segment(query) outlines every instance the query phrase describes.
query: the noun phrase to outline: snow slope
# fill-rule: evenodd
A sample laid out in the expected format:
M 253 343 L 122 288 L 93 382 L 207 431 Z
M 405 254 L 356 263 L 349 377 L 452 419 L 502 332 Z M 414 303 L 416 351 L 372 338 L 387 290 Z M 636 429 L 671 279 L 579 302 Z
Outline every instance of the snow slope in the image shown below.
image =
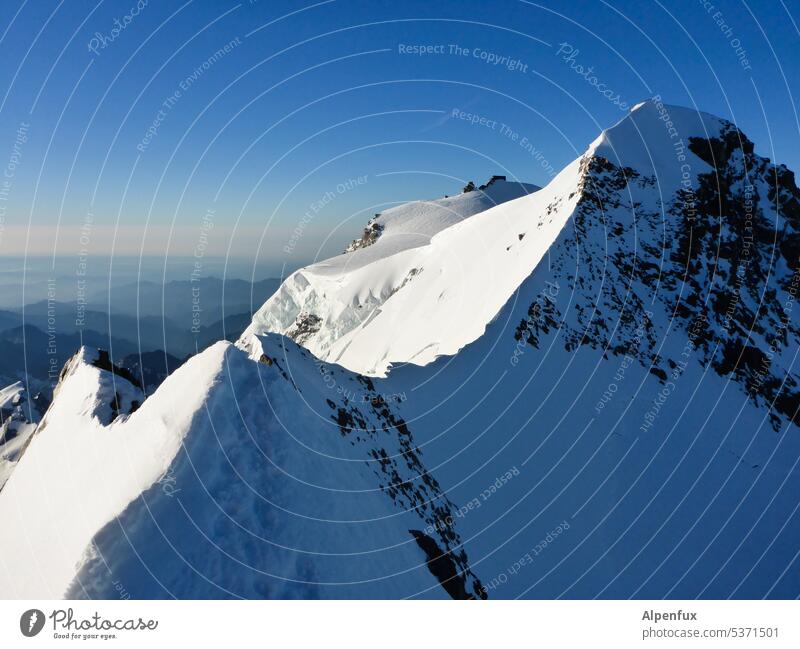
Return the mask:
M 180 367 L 132 414 L 134 394 L 112 388 L 117 377 L 86 349 L 68 365 L 52 405 L 0 496 L 0 597 L 260 597 L 795 598 L 800 591 L 796 562 L 800 525 L 800 438 L 798 432 L 800 329 L 793 309 L 800 280 L 800 192 L 790 171 L 755 154 L 752 144 L 729 121 L 647 101 L 602 135 L 545 189 L 470 217 L 435 234 L 427 245 L 396 252 L 351 272 L 316 273 L 313 300 L 320 317 L 285 322 L 299 345 L 281 333 L 262 333 L 265 318 L 284 314 L 271 299 L 236 346 L 218 343 Z M 384 377 L 370 377 L 316 357 L 324 331 L 329 351 Z M 346 328 L 348 303 L 372 297 L 371 322 Z M 380 247 L 382 236 L 343 259 Z M 108 406 L 118 393 L 127 395 L 123 409 Z
M 360 252 L 357 258 L 351 258 L 348 262 L 362 265 L 367 260 L 374 260 L 402 250 L 427 244 L 433 235 L 467 218 L 500 204 L 534 193 L 541 188 L 535 185 L 508 181 L 503 177 L 494 176 L 490 181 L 476 189 L 440 199 L 410 202 L 390 208 L 376 215 L 367 225 L 362 238 L 354 241 L 346 252 L 354 252 L 370 246 L 377 246 L 368 252 Z
M 397 208 L 396 216 L 387 211 L 384 231 L 372 246 L 296 271 L 256 314 L 243 340 L 250 334 L 272 332 L 288 335 L 320 358 L 371 376 L 384 376 L 394 363 L 427 364 L 442 355 L 451 355 L 480 336 L 487 325 L 523 281 L 534 270 L 575 210 L 586 174 L 585 164 L 594 157 L 612 160 L 621 167 L 651 170 L 656 195 L 661 187 L 681 187 L 683 172 L 677 153 L 675 133 L 698 135 L 719 131 L 722 122 L 712 116 L 683 109 L 673 109 L 668 127 L 656 102 L 645 102 L 614 127 L 602 133 L 581 157 L 562 170 L 545 189 L 497 205 L 439 230 L 428 239 L 427 217 L 431 216 L 441 226 L 439 204 L 436 210 L 421 216 L 415 203 Z M 406 230 L 395 221 L 422 228 L 424 245 L 406 246 Z M 447 201 L 466 201 L 469 193 Z M 682 156 L 690 155 L 684 142 Z
M 468 510 L 457 520 L 473 567 L 492 597 L 796 597 L 800 584 L 794 565 L 800 532 L 798 487 L 800 381 L 795 368 L 800 332 L 793 309 L 800 280 L 800 193 L 790 171 L 754 154 L 752 143 L 729 121 L 650 100 L 596 139 L 585 153 L 539 193 L 504 204 L 438 234 L 430 245 L 446 240 L 430 274 L 428 257 L 408 266 L 422 269 L 391 300 L 414 294 L 377 327 L 382 312 L 348 339 L 346 353 L 337 358 L 314 340 L 300 342 L 329 359 L 380 374 L 386 361 L 412 361 L 375 382 L 384 393 L 406 395 L 401 408 L 416 430 L 429 467 L 453 501 Z M 547 264 L 537 247 L 521 248 L 519 264 L 535 270 L 527 278 L 493 242 L 488 226 L 475 239 L 487 240 L 487 264 L 470 244 L 493 213 L 509 213 L 510 228 L 499 231 L 511 241 L 526 202 L 534 219 L 550 206 L 556 222 L 542 234 Z M 447 272 L 442 257 L 462 254 L 472 265 L 450 275 L 447 290 L 469 292 L 472 299 L 447 328 L 426 298 L 439 295 L 438 277 Z M 394 288 L 403 274 L 392 257 L 373 263 L 369 283 L 382 276 Z M 416 350 L 431 342 L 442 354 L 468 344 L 453 357 L 415 355 Z M 495 311 L 495 290 L 515 294 Z M 344 287 L 366 281 L 356 274 L 340 278 Z M 336 350 L 339 332 L 332 330 L 329 346 Z
M 365 399 L 332 411 L 326 400 L 338 393 L 319 381 L 318 366 L 296 345 L 263 339 L 254 342 L 260 353 L 255 361 L 227 343 L 218 343 L 190 360 L 165 381 L 136 411 L 105 423 L 94 414 L 105 409 L 113 375 L 90 364 L 95 352 L 84 348 L 68 365 L 53 405 L 0 498 L 2 565 L 0 597 L 116 597 L 121 584 L 129 597 L 401 597 L 425 592 L 429 597 L 448 596 L 426 565 L 427 556 L 410 531 L 432 528 L 425 541 L 443 549 L 459 538 L 453 526 L 442 522 L 449 506 L 430 478 L 420 478 L 419 461 L 403 423 Z M 370 388 L 344 369 L 332 368 L 329 379 L 367 396 Z M 454 568 L 451 588 L 459 596 L 477 596 L 476 579 L 457 575 Z M 305 365 L 305 371 L 289 377 L 281 368 L 287 356 L 293 366 Z M 357 436 L 342 432 L 344 420 L 366 425 Z M 466 556 L 443 560 L 469 573 Z
M 800 193 L 790 172 L 756 155 L 746 137 L 727 121 L 672 106 L 666 108 L 678 135 L 671 138 L 657 102 L 647 102 L 596 141 L 581 163 L 580 199 L 569 221 L 549 248 L 549 264 L 541 263 L 478 339 L 452 358 L 441 358 L 426 367 L 397 367 L 388 377 L 392 392 L 410 395 L 404 407 L 432 471 L 455 503 L 478 503 L 458 521 L 473 568 L 492 597 L 591 598 L 797 597 L 800 587 L 796 563 L 800 525 L 797 355 L 800 347 L 796 310 L 800 221 Z M 675 140 L 683 141 L 683 154 L 676 155 Z M 520 475 L 501 481 L 514 468 Z
M 483 326 L 545 252 L 548 240 L 562 224 L 569 210 L 541 217 L 547 204 L 573 179 L 574 168 L 561 175 L 562 182 L 543 194 L 532 185 L 496 181 L 484 189 L 441 200 L 413 202 L 387 210 L 374 221 L 382 227 L 381 234 L 373 244 L 295 272 L 255 315 L 242 340 L 247 340 L 250 335 L 271 332 L 282 333 L 303 344 L 318 357 L 365 374 L 382 377 L 392 362 L 411 361 L 423 365 L 440 354 L 451 354 L 481 334 Z M 483 309 L 486 283 L 493 283 L 508 272 L 508 278 L 496 286 L 492 302 Z M 419 282 L 421 272 L 431 279 Z M 527 231 L 531 236 L 525 241 L 520 239 Z M 502 259 L 504 263 L 495 268 L 495 262 Z

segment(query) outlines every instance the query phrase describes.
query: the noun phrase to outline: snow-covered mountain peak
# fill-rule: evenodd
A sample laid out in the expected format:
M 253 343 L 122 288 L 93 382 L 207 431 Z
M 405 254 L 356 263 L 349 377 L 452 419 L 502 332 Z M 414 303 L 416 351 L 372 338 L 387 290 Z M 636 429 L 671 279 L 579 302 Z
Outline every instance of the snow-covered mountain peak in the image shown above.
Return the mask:
M 791 172 L 755 154 L 751 143 L 730 123 L 667 106 L 668 120 L 654 102 L 646 102 L 602 136 L 543 189 L 457 220 L 411 246 L 391 246 L 390 224 L 372 244 L 296 272 L 262 308 L 236 346 L 220 342 L 188 360 L 130 415 L 113 417 L 114 382 L 121 379 L 98 351 L 82 350 L 65 369 L 54 403 L 0 496 L 0 557 L 15 557 L 0 574 L 0 596 L 112 596 L 119 582 L 135 597 L 726 597 L 797 596 L 800 580 L 791 567 L 796 558 L 793 482 L 800 453 L 800 380 L 794 367 L 800 340 L 794 305 L 800 285 L 800 193 Z M 774 508 L 789 517 L 762 525 L 765 509 Z
M 652 287 L 660 299 L 670 299 L 663 288 L 681 280 L 664 266 L 666 244 L 697 239 L 697 213 L 701 208 L 708 217 L 720 208 L 708 198 L 733 189 L 743 201 L 761 196 L 763 208 L 750 208 L 759 232 L 776 228 L 769 175 L 778 175 L 783 209 L 791 224 L 796 190 L 791 172 L 755 155 L 751 141 L 729 121 L 693 110 L 664 104 L 657 98 L 641 103 L 614 126 L 601 133 L 585 152 L 540 191 L 496 206 L 450 225 L 432 236 L 426 245 L 405 249 L 392 249 L 389 236 L 368 247 L 346 255 L 297 271 L 257 313 L 240 344 L 246 347 L 248 335 L 275 332 L 290 336 L 320 358 L 368 375 L 384 376 L 392 365 L 407 363 L 424 365 L 443 355 L 451 355 L 478 338 L 505 303 L 535 269 L 567 224 L 592 252 L 587 264 L 594 268 L 590 277 L 582 273 L 581 283 L 616 267 L 605 263 L 613 238 L 619 254 L 637 261 L 637 272 L 655 265 L 656 280 Z M 792 255 L 798 246 L 791 231 L 784 228 L 780 244 L 785 263 L 793 265 Z M 674 242 L 663 240 L 665 230 L 673 231 Z
M 693 158 L 688 148 L 690 138 L 702 138 L 717 137 L 720 133 L 735 130 L 734 126 L 726 120 L 694 109 L 665 104 L 657 97 L 638 104 L 615 125 L 603 131 L 587 150 L 586 155 L 603 157 L 619 167 L 650 171 L 668 191 L 693 175 L 692 164 L 686 165 L 687 157 Z M 693 164 L 704 169 L 702 164 Z
M 602 132 L 581 157 L 568 166 L 541 191 L 514 198 L 522 186 L 501 179 L 456 197 L 404 204 L 376 216 L 348 253 L 297 271 L 256 314 L 246 334 L 274 332 L 288 335 L 320 357 L 368 375 L 383 376 L 391 365 L 408 362 L 423 365 L 442 355 L 451 355 L 481 335 L 485 327 L 526 277 L 532 272 L 569 218 L 579 201 L 595 195 L 596 171 L 606 163 L 626 173 L 638 173 L 652 188 L 655 200 L 672 200 L 678 191 L 691 189 L 696 173 L 709 171 L 708 161 L 692 152 L 697 139 L 738 137 L 747 140 L 727 121 L 689 109 L 666 105 L 657 98 L 640 103 L 617 124 Z M 631 214 L 619 214 L 623 224 L 630 222 Z M 613 182 L 626 183 L 623 176 Z
M 253 338 L 253 359 L 228 343 L 216 343 L 180 366 L 133 414 L 105 424 L 92 413 L 109 372 L 96 367 L 102 356 L 84 349 L 68 364 L 45 426 L 38 431 L 0 497 L 0 547 L 5 557 L 14 557 L 0 580 L 1 597 L 110 597 L 119 581 L 133 597 L 354 597 L 358 594 L 471 598 L 486 596 L 480 581 L 472 572 L 456 528 L 456 508 L 425 467 L 411 427 L 371 381 L 338 367 L 320 364 L 305 350 L 279 335 Z
M 212 385 L 220 380 L 225 350 L 231 345 L 219 342 L 194 358 L 161 385 L 147 401 L 125 371 L 110 364 L 108 352 L 83 346 L 64 366 L 49 409 L 35 431 L 2 492 L 0 500 L 0 547 L 16 560 L 5 565 L 9 578 L 0 583 L 0 597 L 63 597 L 82 564 L 98 556 L 91 544 L 93 535 L 120 514 L 132 500 L 165 475 Z
M 71 417 L 78 413 L 105 426 L 121 417 L 125 417 L 135 411 L 144 401 L 144 396 L 136 380 L 130 372 L 111 363 L 108 352 L 83 345 L 65 364 L 60 373 L 59 380 L 52 393 L 53 405 L 45 395 L 45 390 L 35 392 L 29 397 L 29 389 L 35 389 L 35 385 L 26 387 L 21 381 L 0 390 L 0 490 L 4 486 L 35 435 L 42 432 L 52 420 L 62 421 L 66 414 Z
M 84 403 L 84 412 L 95 418 L 105 426 L 118 417 L 128 415 L 135 411 L 144 402 L 144 395 L 135 378 L 127 370 L 113 365 L 107 351 L 86 346 L 82 346 L 65 365 L 60 374 L 59 381 L 53 392 L 54 402 L 62 390 L 68 390 L 78 399 Z M 41 428 L 47 425 L 50 415 L 49 410 L 41 423 Z
M 576 163 L 567 168 L 545 189 L 494 206 L 495 202 L 526 191 L 530 187 L 498 180 L 482 189 L 434 202 L 411 203 L 386 212 L 386 228 L 374 244 L 295 272 L 255 315 L 240 344 L 247 348 L 249 335 L 276 332 L 290 336 L 319 357 L 367 375 L 383 376 L 391 364 L 407 362 L 423 365 L 443 354 L 453 354 L 480 335 L 488 322 L 538 262 L 569 214 L 568 204 L 578 199 L 574 190 L 578 168 Z M 415 244 L 409 246 L 410 234 L 402 229 L 409 224 L 424 234 L 425 244 L 414 234 Z

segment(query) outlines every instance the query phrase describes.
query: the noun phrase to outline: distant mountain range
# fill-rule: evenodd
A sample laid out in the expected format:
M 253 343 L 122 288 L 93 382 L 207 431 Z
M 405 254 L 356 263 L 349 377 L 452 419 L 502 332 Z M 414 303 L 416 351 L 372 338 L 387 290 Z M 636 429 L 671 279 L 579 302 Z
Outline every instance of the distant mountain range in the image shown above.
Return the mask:
M 135 352 L 165 351 L 176 358 L 184 358 L 223 338 L 235 340 L 250 322 L 252 311 L 250 304 L 253 298 L 260 305 L 279 285 L 279 280 L 263 280 L 252 284 L 241 280 L 221 280 L 214 278 L 202 278 L 196 282 L 172 281 L 161 286 L 152 282 L 124 285 L 113 290 L 111 304 L 103 303 L 99 295 L 93 295 L 80 312 L 74 302 L 40 301 L 18 309 L 0 311 L 0 375 L 19 376 L 26 371 L 36 378 L 46 379 L 54 355 L 59 368 L 82 344 L 110 349 L 117 360 Z M 199 315 L 192 310 L 192 300 L 199 302 Z
M 87 296 L 87 309 L 114 314 L 122 314 L 141 318 L 154 317 L 159 318 L 163 317 L 183 328 L 191 328 L 195 302 L 200 303 L 202 324 L 207 326 L 222 319 L 228 315 L 255 311 L 277 289 L 281 282 L 277 279 L 267 279 L 251 282 L 239 279 L 222 279 L 211 277 L 204 277 L 194 281 L 185 280 L 160 283 L 145 281 L 115 286 L 109 291 L 96 292 Z

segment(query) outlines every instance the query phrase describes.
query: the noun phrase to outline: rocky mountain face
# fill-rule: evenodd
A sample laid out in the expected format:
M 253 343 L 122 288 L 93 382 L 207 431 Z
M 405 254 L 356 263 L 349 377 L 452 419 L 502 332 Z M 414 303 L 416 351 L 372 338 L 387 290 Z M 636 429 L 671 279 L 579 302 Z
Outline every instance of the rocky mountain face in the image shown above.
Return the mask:
M 122 587 L 131 597 L 716 598 L 796 597 L 800 589 L 795 563 L 800 493 L 797 372 L 798 326 L 793 310 L 797 290 L 800 195 L 791 172 L 756 154 L 746 136 L 728 121 L 654 101 L 644 103 L 599 137 L 546 187 L 446 223 L 426 210 L 407 210 L 370 245 L 297 272 L 264 305 L 236 345 L 217 343 L 177 368 L 146 400 L 95 352 L 85 349 L 68 366 L 49 410 L 0 496 L 0 555 L 18 558 L 0 578 L 0 597 L 115 597 Z M 408 238 L 411 221 L 430 225 L 424 238 Z M 53 534 L 60 534 L 60 553 L 47 552 Z M 34 575 L 23 567 L 35 560 L 41 569 Z
M 689 135 L 672 146 L 686 180 L 676 187 L 663 184 L 664 168 L 657 163 L 633 168 L 594 152 L 581 160 L 580 197 L 572 220 L 574 239 L 558 241 L 549 254 L 555 278 L 575 296 L 570 312 L 562 313 L 551 301 L 531 303 L 528 314 L 515 331 L 515 338 L 536 347 L 540 333 L 557 327 L 567 351 L 585 345 L 619 357 L 633 356 L 664 385 L 679 377 L 690 361 L 734 382 L 756 405 L 765 409 L 776 432 L 787 421 L 800 422 L 800 395 L 797 372 L 792 367 L 800 332 L 793 308 L 800 280 L 798 269 L 800 231 L 800 194 L 792 172 L 755 154 L 753 144 L 730 122 L 705 116 L 706 137 Z M 662 345 L 668 329 L 682 331 L 688 342 L 684 349 L 670 349 Z M 656 111 L 656 105 L 646 105 L 639 112 Z

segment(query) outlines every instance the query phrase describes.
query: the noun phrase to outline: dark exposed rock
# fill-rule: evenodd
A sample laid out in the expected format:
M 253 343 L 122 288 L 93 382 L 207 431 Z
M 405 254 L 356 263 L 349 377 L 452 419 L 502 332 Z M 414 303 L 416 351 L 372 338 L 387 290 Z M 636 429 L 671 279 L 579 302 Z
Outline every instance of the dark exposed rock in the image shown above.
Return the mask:
M 98 349 L 98 358 L 91 363 L 96 367 L 111 372 L 115 375 L 129 382 L 134 386 L 141 387 L 140 383 L 131 371 L 123 367 L 112 364 L 109 353 L 107 350 Z
M 630 354 L 662 382 L 668 380 L 667 366 L 675 375 L 680 359 L 658 357 L 659 332 L 655 331 L 651 316 L 659 308 L 663 319 L 686 331 L 696 361 L 737 382 L 753 401 L 798 424 L 800 399 L 798 375 L 775 363 L 783 347 L 800 344 L 800 326 L 784 311 L 784 303 L 799 290 L 798 261 L 800 254 L 800 194 L 791 171 L 755 154 L 753 144 L 734 125 L 726 123 L 715 138 L 689 138 L 689 149 L 713 169 L 697 174 L 691 187 L 679 187 L 672 196 L 666 189 L 655 207 L 645 208 L 635 197 L 647 194 L 655 179 L 597 156 L 585 158 L 581 164 L 580 194 L 573 220 L 574 240 L 554 248 L 549 256 L 555 273 L 573 293 L 572 313 L 562 314 L 555 303 L 532 302 L 528 318 L 517 327 L 514 338 L 538 347 L 540 335 L 558 327 L 567 351 L 585 345 L 616 354 Z M 777 431 L 782 420 L 773 413 L 770 421 Z
M 438 550 L 429 556 L 429 567 L 433 570 L 430 561 L 435 561 L 436 570 L 448 572 L 447 584 L 439 580 L 452 597 L 455 593 L 468 598 L 487 597 L 479 579 L 471 572 L 468 559 L 454 524 L 457 509 L 442 491 L 440 486 L 424 465 L 421 450 L 416 447 L 412 433 L 405 421 L 394 412 L 392 404 L 376 392 L 374 383 L 370 377 L 358 375 L 357 379 L 366 395 L 362 402 L 356 404 L 345 399 L 338 404 L 329 398 L 326 402 L 333 412 L 331 418 L 336 424 L 342 436 L 358 438 L 359 443 L 367 442 L 369 463 L 378 479 L 381 490 L 400 508 L 415 512 L 426 525 L 427 536 Z M 389 443 L 400 449 L 388 454 L 385 448 Z M 459 576 L 454 580 L 448 579 L 451 572 Z
M 303 312 L 297 318 L 292 328 L 286 334 L 300 345 L 319 331 L 323 320 L 318 316 L 311 313 Z
M 495 182 L 500 181 L 506 181 L 506 175 L 493 175 L 486 183 L 481 185 L 478 189 L 481 191 L 483 191 L 494 184 Z M 474 183 L 473 186 L 474 189 Z
M 477 576 L 471 570 L 468 558 L 455 525 L 457 507 L 450 501 L 424 463 L 421 450 L 416 446 L 412 432 L 397 410 L 396 404 L 377 391 L 374 380 L 367 376 L 353 374 L 334 365 L 328 365 L 319 361 L 319 370 L 331 380 L 337 383 L 354 380 L 360 385 L 360 399 L 355 401 L 347 397 L 353 393 L 336 393 L 325 399 L 325 403 L 331 411 L 330 419 L 336 424 L 340 435 L 350 440 L 350 444 L 364 449 L 365 461 L 377 477 L 380 490 L 399 508 L 415 513 L 424 524 L 425 533 L 438 547 L 436 570 L 443 570 L 442 566 L 452 564 L 454 572 L 461 577 L 461 588 L 469 598 L 486 598 L 485 590 Z M 295 389 L 299 389 L 275 356 L 262 352 L 258 362 L 275 370 Z M 446 586 L 442 586 L 452 595 L 453 584 Z M 281 340 L 281 348 L 293 343 Z
M 430 571 L 452 598 L 458 600 L 475 599 L 475 596 L 467 592 L 465 575 L 460 571 L 449 553 L 443 552 L 436 542 L 429 536 L 418 530 L 409 530 L 420 548 L 425 554 L 427 558 L 427 565 Z M 481 588 L 478 595 L 485 599 L 486 597 L 485 590 Z
M 364 229 L 361 237 L 352 241 L 343 252 L 348 253 L 363 248 L 367 247 L 375 243 L 383 232 L 385 226 L 376 220 L 381 214 L 376 214 L 374 218 L 370 220 Z

